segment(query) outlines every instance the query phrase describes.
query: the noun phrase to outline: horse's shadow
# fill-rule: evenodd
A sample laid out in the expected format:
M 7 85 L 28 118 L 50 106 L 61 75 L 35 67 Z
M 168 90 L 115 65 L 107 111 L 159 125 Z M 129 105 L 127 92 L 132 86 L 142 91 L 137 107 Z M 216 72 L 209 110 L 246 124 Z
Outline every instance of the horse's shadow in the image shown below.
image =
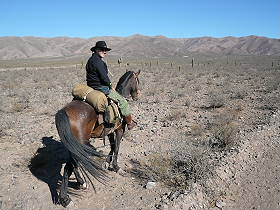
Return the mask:
M 62 164 L 66 162 L 70 158 L 69 153 L 61 142 L 56 141 L 53 137 L 43 137 L 42 140 L 44 147 L 37 150 L 36 154 L 32 157 L 30 161 L 29 168 L 31 172 L 35 177 L 44 182 L 48 184 L 50 190 L 53 203 L 57 204 L 59 203 L 57 190 L 62 177 L 60 173 L 62 168 Z

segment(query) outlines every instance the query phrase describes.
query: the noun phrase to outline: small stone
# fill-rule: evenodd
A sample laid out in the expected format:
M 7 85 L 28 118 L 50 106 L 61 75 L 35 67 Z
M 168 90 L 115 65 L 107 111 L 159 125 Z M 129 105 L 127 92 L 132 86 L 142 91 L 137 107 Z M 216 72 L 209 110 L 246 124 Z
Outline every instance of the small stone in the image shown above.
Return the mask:
M 151 189 L 155 187 L 156 186 L 156 182 L 151 182 L 151 181 L 147 183 L 145 187 L 147 189 Z
M 222 208 L 226 206 L 226 203 L 221 200 L 217 200 L 215 204 L 217 206 L 215 207 Z

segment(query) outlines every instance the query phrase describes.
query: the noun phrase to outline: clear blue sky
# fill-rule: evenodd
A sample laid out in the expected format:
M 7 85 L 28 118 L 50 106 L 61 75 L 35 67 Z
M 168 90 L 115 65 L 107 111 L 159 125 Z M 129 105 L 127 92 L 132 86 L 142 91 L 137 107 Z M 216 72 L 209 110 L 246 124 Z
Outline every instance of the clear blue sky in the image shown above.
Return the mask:
M 0 5 L 0 36 L 28 36 L 51 37 L 62 36 L 88 38 L 99 36 L 129 36 L 135 34 L 141 34 L 150 36 L 163 35 L 172 38 L 186 38 L 208 36 L 217 37 L 234 36 L 238 37 L 252 35 L 263 36 L 273 38 L 279 38 L 280 30 L 280 0 L 133 0 L 36 0 L 1 0 Z

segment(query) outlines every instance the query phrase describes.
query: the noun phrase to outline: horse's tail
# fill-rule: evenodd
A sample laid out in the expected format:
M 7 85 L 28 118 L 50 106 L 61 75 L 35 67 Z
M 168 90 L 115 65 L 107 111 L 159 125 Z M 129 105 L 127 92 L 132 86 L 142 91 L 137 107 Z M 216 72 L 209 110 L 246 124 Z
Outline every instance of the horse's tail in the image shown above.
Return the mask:
M 70 127 L 69 119 L 67 114 L 65 110 L 61 109 L 56 113 L 55 117 L 55 121 L 59 136 L 60 136 L 61 141 L 71 154 L 71 156 L 80 168 L 85 176 L 86 176 L 94 188 L 93 184 L 87 172 L 87 171 L 96 179 L 101 182 L 103 182 L 107 176 L 106 175 L 105 171 L 102 167 L 100 162 L 98 160 L 94 160 L 89 157 L 92 156 L 96 156 L 100 157 L 103 155 L 94 149 L 94 148 L 84 144 L 81 144 L 78 140 L 72 133 Z

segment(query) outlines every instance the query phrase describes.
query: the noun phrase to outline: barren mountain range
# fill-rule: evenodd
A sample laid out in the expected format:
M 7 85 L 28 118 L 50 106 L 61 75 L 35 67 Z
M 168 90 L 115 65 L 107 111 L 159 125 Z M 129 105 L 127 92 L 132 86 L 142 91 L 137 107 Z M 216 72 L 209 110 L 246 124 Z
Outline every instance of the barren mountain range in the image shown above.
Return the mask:
M 256 36 L 236 37 L 213 38 L 211 37 L 189 38 L 169 38 L 162 36 L 145 36 L 137 34 L 126 37 L 114 37 L 110 36 L 89 38 L 90 39 L 63 37 L 46 38 L 38 37 L 0 37 L 0 60 L 6 60 L 32 58 L 56 57 L 73 56 L 77 56 L 87 54 L 90 52 L 90 48 L 94 45 L 97 40 L 105 40 L 108 46 L 113 49 L 110 53 L 112 56 L 143 57 L 160 57 L 181 56 L 188 55 L 188 53 L 207 53 L 229 55 L 280 55 L 280 40 L 269 38 Z

